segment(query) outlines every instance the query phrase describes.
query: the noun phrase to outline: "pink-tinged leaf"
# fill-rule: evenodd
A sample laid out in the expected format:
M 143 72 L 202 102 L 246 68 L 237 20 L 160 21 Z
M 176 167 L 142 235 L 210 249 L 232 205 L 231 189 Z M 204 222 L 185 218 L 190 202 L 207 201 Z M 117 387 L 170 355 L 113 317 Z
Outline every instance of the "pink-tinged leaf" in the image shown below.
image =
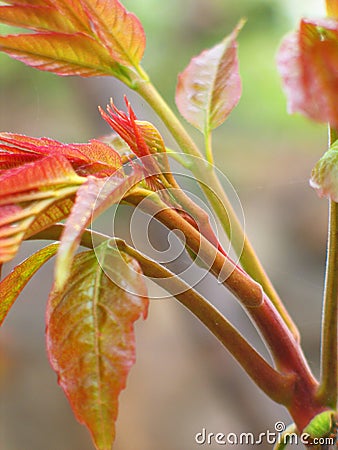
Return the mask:
M 85 77 L 110 75 L 111 76 L 117 76 L 118 69 L 112 60 L 107 50 L 100 45 L 94 38 L 81 33 L 68 34 L 62 33 L 37 33 L 35 34 L 26 34 L 18 35 L 0 36 L 0 50 L 21 61 L 28 65 L 40 70 L 53 72 L 61 76 L 78 75 Z
M 81 1 L 93 25 L 96 34 L 109 51 L 114 60 L 127 67 L 138 66 L 142 58 L 145 47 L 145 36 L 144 31 L 140 22 L 134 14 L 127 12 L 123 5 L 117 0 L 81 0 Z
M 176 103 L 179 110 L 183 117 L 191 124 L 202 132 L 206 133 L 222 124 L 226 119 L 232 110 L 237 104 L 241 96 L 241 81 L 239 73 L 236 36 L 243 25 L 242 21 L 235 29 L 230 36 L 226 37 L 221 43 L 193 58 L 185 70 L 179 75 L 176 93 Z
M 312 176 L 310 181 L 310 185 L 315 189 L 320 197 L 325 197 L 330 199 L 333 201 L 338 203 L 338 141 L 336 141 L 317 163 L 312 172 Z
M 110 206 L 121 201 L 128 191 L 140 181 L 143 179 L 143 172 L 135 169 L 128 177 L 123 177 L 121 173 L 119 172 L 108 179 L 99 179 L 89 176 L 85 184 L 81 186 L 76 195 L 75 204 L 67 221 L 61 237 L 61 243 L 56 262 L 55 273 L 55 282 L 58 289 L 61 289 L 65 284 L 68 277 L 74 254 L 79 245 L 83 233 L 92 221 L 101 213 Z
M 0 283 L 0 324 L 1 326 L 10 309 L 26 285 L 33 276 L 41 267 L 44 264 L 57 253 L 58 244 L 51 244 L 32 255 L 13 269 Z
M 63 15 L 60 12 L 56 7 L 49 5 L 20 5 L 16 4 L 12 6 L 0 6 L 0 22 L 19 27 L 31 29 L 38 31 L 50 31 L 65 32 L 67 33 L 77 31 L 69 20 Z
M 106 244 L 95 250 L 100 253 L 100 263 L 115 267 L 123 280 L 123 289 L 112 282 L 104 273 L 94 251 L 84 252 L 75 257 L 67 285 L 60 291 L 54 288 L 49 299 L 47 311 L 47 349 L 51 364 L 58 376 L 58 381 L 65 393 L 78 420 L 89 428 L 97 450 L 111 450 L 115 435 L 115 423 L 118 412 L 118 398 L 121 390 L 125 389 L 127 376 L 135 360 L 135 349 L 134 322 L 142 316 L 146 317 L 148 305 L 147 293 L 138 263 L 125 254 L 115 257 Z
M 301 20 L 299 31 L 289 34 L 283 41 L 277 56 L 277 64 L 282 80 L 288 103 L 288 109 L 290 113 L 298 112 L 318 122 L 327 122 L 336 127 L 338 126 L 338 105 L 336 99 L 336 95 L 338 91 L 338 22 L 328 19 L 312 20 Z

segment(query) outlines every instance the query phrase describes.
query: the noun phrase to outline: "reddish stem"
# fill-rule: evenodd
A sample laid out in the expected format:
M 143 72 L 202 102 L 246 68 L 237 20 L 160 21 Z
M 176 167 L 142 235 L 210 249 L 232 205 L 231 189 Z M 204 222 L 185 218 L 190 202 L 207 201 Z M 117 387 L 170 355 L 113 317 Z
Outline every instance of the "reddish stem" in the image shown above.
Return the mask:
M 210 271 L 218 277 L 226 272 L 227 277 L 223 279 L 223 283 L 236 297 L 242 304 L 257 327 L 271 352 L 277 368 L 282 373 L 295 375 L 297 379 L 295 388 L 291 397 L 285 398 L 284 404 L 289 410 L 297 426 L 301 430 L 307 425 L 314 416 L 326 409 L 316 398 L 316 392 L 318 388 L 318 382 L 313 376 L 304 356 L 301 347 L 270 300 L 259 285 L 220 252 L 191 225 L 179 215 L 176 211 L 149 199 L 142 201 L 142 208 L 155 217 L 172 230 L 178 229 L 183 232 L 188 246 L 208 265 Z M 129 202 L 137 205 L 140 199 L 132 195 L 127 198 Z

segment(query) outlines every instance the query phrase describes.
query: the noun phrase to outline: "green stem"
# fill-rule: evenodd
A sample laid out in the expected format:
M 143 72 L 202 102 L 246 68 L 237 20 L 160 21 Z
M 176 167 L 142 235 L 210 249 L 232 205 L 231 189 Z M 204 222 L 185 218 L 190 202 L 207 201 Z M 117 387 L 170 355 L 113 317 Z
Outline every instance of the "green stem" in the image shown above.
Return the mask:
M 321 362 L 321 380 L 318 394 L 319 398 L 329 406 L 335 409 L 337 405 L 338 385 L 338 361 L 337 340 L 338 336 L 337 329 L 338 303 L 338 204 L 330 199 L 329 206 L 328 247 L 327 254 L 325 283 L 322 322 Z M 337 139 L 337 133 L 333 130 L 330 131 L 330 145 Z
M 113 238 L 87 229 L 82 236 L 81 245 L 93 249 L 93 235 L 97 244 L 109 240 L 121 250 L 137 260 L 144 274 L 165 289 L 174 296 L 205 325 L 232 355 L 256 384 L 271 398 L 276 402 L 285 404 L 289 402 L 295 381 L 295 377 L 291 374 L 281 374 L 271 367 L 220 312 L 209 302 L 189 285 L 167 269 L 144 255 L 120 239 Z M 64 228 L 64 224 L 57 224 L 35 235 L 29 239 L 38 239 L 59 240 Z
M 210 165 L 214 165 L 214 162 L 212 148 L 212 133 L 209 131 L 211 130 L 206 130 L 205 135 L 205 147 L 206 159 Z
M 149 104 L 163 121 L 184 153 L 193 157 L 191 163 L 191 170 L 208 199 L 229 238 L 236 253 L 240 258 L 241 265 L 257 282 L 261 284 L 265 292 L 271 300 L 296 339 L 299 340 L 299 333 L 296 326 L 289 315 L 262 266 L 251 244 L 245 234 L 235 212 L 216 175 L 211 165 L 206 161 L 194 142 L 171 109 L 164 100 L 153 85 L 149 82 L 148 77 L 143 80 L 135 84 L 134 88 Z

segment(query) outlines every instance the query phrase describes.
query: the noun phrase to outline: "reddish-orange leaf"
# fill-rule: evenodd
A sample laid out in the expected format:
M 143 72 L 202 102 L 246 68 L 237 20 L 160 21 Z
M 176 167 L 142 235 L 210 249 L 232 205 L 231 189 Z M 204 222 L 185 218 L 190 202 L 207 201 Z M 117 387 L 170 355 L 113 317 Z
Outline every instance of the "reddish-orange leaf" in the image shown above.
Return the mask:
M 38 155 L 30 154 L 22 154 L 2 152 L 0 150 L 0 171 L 2 171 L 9 170 L 27 163 L 33 162 L 35 160 L 39 158 L 39 156 Z
M 73 144 L 74 149 L 78 150 L 86 157 L 87 161 L 76 169 L 81 174 L 94 174 L 97 176 L 109 176 L 122 167 L 122 160 L 120 155 L 108 145 L 98 140 L 91 140 L 89 144 Z
M 78 185 L 84 182 L 84 178 L 78 176 L 67 159 L 62 156 L 48 156 L 40 160 L 16 168 L 8 171 L 3 172 L 0 176 L 0 201 L 6 200 L 11 195 L 43 188 L 46 191 L 48 187 L 60 185 Z
M 116 64 L 111 58 L 109 52 L 96 41 L 93 37 L 80 33 L 69 34 L 61 33 L 37 33 L 35 34 L 26 34 L 18 35 L 0 36 L 0 50 L 21 61 L 28 65 L 40 70 L 53 72 L 61 76 L 78 75 L 85 77 L 106 75 L 117 76 L 117 71 Z
M 288 101 L 288 112 L 299 112 L 318 122 L 327 122 L 338 128 L 338 105 L 336 99 L 336 95 L 338 91 L 338 22 L 326 19 L 312 21 L 303 19 L 298 32 L 288 35 L 284 40 L 279 51 L 277 61 L 279 71 L 283 81 L 283 85 Z
M 97 140 L 92 140 L 88 143 L 74 144 L 65 144 L 58 141 L 47 138 L 37 138 L 11 133 L 0 133 L 0 170 L 11 166 L 19 165 L 20 160 L 33 160 L 39 157 L 50 155 L 61 155 L 71 162 L 76 170 L 81 175 L 93 174 L 98 175 L 109 176 L 122 166 L 121 157 L 112 147 Z
M 110 450 L 115 437 L 115 423 L 118 412 L 118 398 L 121 390 L 125 388 L 127 376 L 135 360 L 135 341 L 133 324 L 141 316 L 146 316 L 148 305 L 147 293 L 138 263 L 125 254 L 121 256 L 104 244 L 95 250 L 100 253 L 100 264 L 94 251 L 84 252 L 75 257 L 67 285 L 60 292 L 54 288 L 49 299 L 47 311 L 47 348 L 51 365 L 58 375 L 58 381 L 65 393 L 78 420 L 88 426 L 97 450 Z M 115 269 L 123 280 L 123 289 L 112 282 L 100 268 L 106 264 Z
M 55 274 L 56 287 L 60 288 L 64 285 L 68 277 L 74 254 L 80 242 L 83 233 L 90 223 L 93 220 L 108 207 L 116 203 L 120 202 L 127 192 L 143 178 L 142 171 L 136 169 L 128 177 L 124 177 L 119 173 L 107 179 L 99 179 L 89 176 L 85 184 L 81 186 L 76 195 L 75 204 L 67 221 L 61 237 L 61 242 L 56 263 Z
M 34 4 L 20 5 L 16 4 L 11 6 L 0 6 L 0 22 L 19 27 L 31 29 L 38 31 L 50 31 L 65 32 L 67 33 L 77 31 L 73 24 L 54 6 L 50 5 L 32 5 Z
M 338 19 L 338 4 L 337 0 L 326 0 L 326 5 L 327 15 L 335 19 Z
M 45 263 L 57 253 L 58 244 L 52 244 L 35 253 L 13 269 L 0 283 L 0 325 L 2 324 L 10 309 L 26 285 L 32 277 L 41 267 Z
M 47 156 L 37 161 L 20 166 L 13 169 L 1 172 L 0 179 L 0 262 L 8 261 L 14 257 L 23 239 L 29 232 L 30 227 L 40 215 L 50 210 L 52 206 L 67 198 L 73 197 L 79 186 L 86 180 L 76 174 L 68 160 L 62 156 Z M 40 232 L 41 226 L 45 227 L 47 218 L 51 218 L 50 214 L 45 220 L 41 220 L 40 226 L 36 223 L 34 229 Z M 59 213 L 57 220 L 61 218 Z
M 91 20 L 96 34 L 110 52 L 113 59 L 123 65 L 128 66 L 138 66 L 142 58 L 145 47 L 145 36 L 144 31 L 140 22 L 134 14 L 127 12 L 123 5 L 117 0 L 81 0 L 87 13 Z
M 30 237 L 48 228 L 54 224 L 63 220 L 69 215 L 74 204 L 74 198 L 65 198 L 55 202 L 49 207 L 36 217 L 36 218 L 31 224 L 25 234 L 25 239 Z
M 0 51 L 6 52 L 12 57 L 41 70 L 51 71 L 59 75 L 78 75 L 86 77 L 107 75 L 114 76 L 125 81 L 130 81 L 126 72 L 119 66 L 138 67 L 144 52 L 145 44 L 145 36 L 142 26 L 137 18 L 126 10 L 118 0 L 56 0 L 47 2 L 33 1 L 8 1 L 9 5 L 0 6 L 0 22 L 37 31 L 36 33 L 4 36 L 0 36 Z

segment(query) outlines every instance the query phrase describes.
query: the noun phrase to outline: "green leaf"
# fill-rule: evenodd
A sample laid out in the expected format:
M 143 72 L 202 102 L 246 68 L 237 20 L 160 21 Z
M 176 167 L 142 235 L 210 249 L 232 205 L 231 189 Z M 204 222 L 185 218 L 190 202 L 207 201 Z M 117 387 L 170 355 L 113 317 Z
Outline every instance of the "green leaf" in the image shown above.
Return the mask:
M 338 203 L 338 139 L 331 147 L 323 156 L 317 163 L 312 172 L 312 176 L 310 180 L 310 184 L 317 192 L 320 197 L 325 197 L 330 199 Z
M 67 281 L 74 254 L 79 245 L 83 233 L 90 223 L 93 220 L 108 207 L 122 200 L 126 193 L 143 178 L 143 172 L 135 170 L 127 177 L 123 177 L 121 173 L 119 172 L 108 179 L 99 179 L 89 176 L 86 182 L 81 186 L 76 195 L 75 204 L 67 221 L 61 237 L 61 242 L 56 262 L 55 271 L 55 279 L 56 285 L 60 290 Z
M 33 276 L 41 267 L 44 264 L 52 257 L 56 254 L 58 248 L 58 244 L 51 244 L 32 255 L 20 264 L 15 267 L 0 283 L 0 326 L 3 322 L 13 304 L 26 285 Z
M 179 110 L 183 117 L 192 125 L 205 134 L 222 124 L 239 101 L 241 94 L 241 83 L 238 66 L 237 45 L 236 38 L 244 22 L 240 22 L 233 32 L 219 44 L 210 49 L 204 51 L 199 55 L 193 58 L 188 66 L 179 76 L 176 94 L 176 103 Z
M 331 432 L 334 425 L 334 420 L 335 412 L 332 410 L 328 410 L 319 414 L 313 418 L 303 431 L 303 433 L 309 434 L 311 438 L 321 438 L 329 435 Z
M 110 450 L 115 437 L 115 423 L 118 412 L 118 398 L 121 390 L 125 388 L 127 376 L 135 360 L 135 341 L 133 323 L 141 316 L 146 317 L 148 302 L 146 290 L 138 263 L 125 254 L 118 255 L 105 244 L 94 250 L 76 255 L 67 285 L 60 291 L 55 288 L 50 295 L 47 311 L 47 348 L 51 365 L 58 375 L 58 381 L 65 393 L 78 420 L 88 426 L 97 450 Z M 103 267 L 107 263 L 120 273 L 124 283 L 122 289 L 115 284 L 106 276 L 98 262 L 97 253 Z M 131 292 L 137 292 L 137 295 L 129 293 L 129 287 Z

